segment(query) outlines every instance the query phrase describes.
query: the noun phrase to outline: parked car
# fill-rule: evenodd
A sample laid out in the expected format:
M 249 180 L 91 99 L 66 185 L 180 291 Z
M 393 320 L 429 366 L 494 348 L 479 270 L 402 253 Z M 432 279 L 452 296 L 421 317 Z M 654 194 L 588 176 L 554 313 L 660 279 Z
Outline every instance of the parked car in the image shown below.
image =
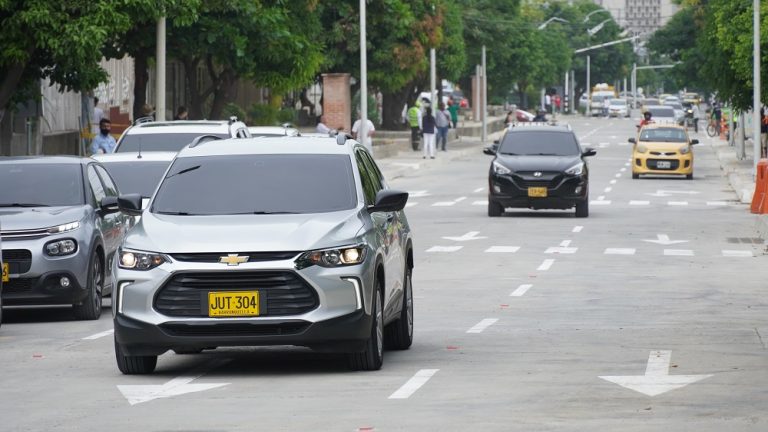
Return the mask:
M 104 166 L 115 181 L 121 193 L 128 194 L 138 194 L 142 196 L 144 204 L 147 204 L 175 156 L 176 152 L 154 152 L 136 153 L 128 152 L 126 153 L 117 153 L 93 155 L 92 157 Z
M 575 208 L 575 217 L 589 217 L 589 172 L 587 163 L 585 158 L 596 154 L 595 150 L 590 148 L 582 149 L 576 136 L 569 126 L 535 126 L 509 127 L 499 143 L 498 149 L 486 148 L 483 152 L 494 156 L 489 172 L 488 216 L 493 217 L 501 216 L 506 208 L 557 209 L 566 209 Z
M 102 296 L 110 294 L 113 286 L 112 262 L 127 227 L 127 217 L 119 212 L 117 204 L 118 188 L 103 166 L 91 158 L 66 157 L 13 157 L 0 159 L 0 184 L 13 186 L 0 189 L 0 219 L 2 223 L 3 263 L 8 271 L 2 294 L 4 305 L 34 305 L 71 304 L 77 319 L 98 319 L 101 313 Z
M 130 152 L 167 151 L 177 152 L 200 137 L 211 139 L 245 138 L 250 136 L 247 126 L 242 122 L 233 117 L 228 121 L 173 121 L 159 122 L 153 121 L 136 124 L 125 130 L 118 141 L 115 149 L 116 153 Z
M 688 180 L 693 179 L 693 163 L 694 159 L 692 146 L 698 144 L 698 140 L 690 139 L 684 127 L 673 125 L 666 125 L 650 124 L 643 127 L 640 131 L 637 139 L 630 137 L 629 142 L 633 144 L 633 150 L 632 179 L 638 179 L 641 174 L 684 175 Z
M 364 147 L 343 135 L 335 137 L 294 137 L 235 139 L 200 144 L 181 149 L 147 208 L 142 211 L 140 195 L 120 196 L 121 210 L 143 218 L 128 234 L 121 248 L 117 268 L 118 291 L 113 302 L 116 362 L 124 374 L 144 374 L 153 372 L 158 356 L 168 350 L 187 354 L 221 346 L 296 345 L 327 351 L 347 353 L 352 369 L 375 370 L 382 366 L 384 343 L 395 349 L 409 349 L 413 334 L 413 293 L 411 284 L 413 249 L 410 227 L 403 209 L 409 194 L 389 189 L 376 163 Z

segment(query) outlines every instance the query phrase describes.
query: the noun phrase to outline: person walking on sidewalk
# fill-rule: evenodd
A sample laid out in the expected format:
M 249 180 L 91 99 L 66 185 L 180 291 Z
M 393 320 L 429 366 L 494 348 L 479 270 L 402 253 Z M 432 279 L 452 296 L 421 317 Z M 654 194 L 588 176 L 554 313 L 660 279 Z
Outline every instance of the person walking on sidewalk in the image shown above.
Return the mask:
M 99 123 L 99 133 L 93 140 L 91 146 L 91 154 L 109 153 L 113 153 L 116 146 L 116 140 L 111 134 L 111 121 L 107 118 L 102 118 Z
M 430 107 L 427 107 L 424 115 L 422 119 L 422 127 L 424 142 L 423 157 L 425 160 L 428 156 L 432 159 L 435 159 L 435 143 L 436 121 L 435 117 L 432 115 L 432 111 Z
M 448 130 L 450 126 L 450 114 L 446 111 L 444 102 L 440 102 L 438 106 L 438 110 L 436 113 L 435 118 L 437 130 L 437 138 L 436 147 L 440 147 L 441 151 L 446 151 L 447 138 L 448 134 Z
M 768 157 L 768 115 L 765 114 L 765 107 L 761 107 L 760 111 L 761 125 L 760 133 L 761 139 L 761 157 L 764 158 Z
M 450 114 L 452 126 L 456 131 L 456 138 L 459 139 L 458 132 L 458 120 L 459 104 L 454 102 L 453 100 L 449 98 L 448 103 L 448 110 Z
M 421 112 L 416 101 L 407 111 L 407 116 L 409 125 L 411 129 L 411 139 L 413 151 L 419 151 L 420 137 L 421 125 L 422 119 Z

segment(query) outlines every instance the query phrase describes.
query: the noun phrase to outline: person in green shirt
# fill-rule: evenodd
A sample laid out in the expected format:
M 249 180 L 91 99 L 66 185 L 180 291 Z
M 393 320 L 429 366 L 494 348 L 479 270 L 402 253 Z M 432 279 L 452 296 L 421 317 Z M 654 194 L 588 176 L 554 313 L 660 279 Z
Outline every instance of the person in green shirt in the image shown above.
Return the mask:
M 412 147 L 414 151 L 418 151 L 420 142 L 421 118 L 421 111 L 418 105 L 418 102 L 417 102 L 407 110 L 407 117 L 409 125 L 411 129 L 411 135 Z
M 449 110 L 452 126 L 453 128 L 457 130 L 456 135 L 458 139 L 458 129 L 457 131 L 458 124 L 458 115 L 459 107 L 450 97 L 448 100 L 448 112 Z

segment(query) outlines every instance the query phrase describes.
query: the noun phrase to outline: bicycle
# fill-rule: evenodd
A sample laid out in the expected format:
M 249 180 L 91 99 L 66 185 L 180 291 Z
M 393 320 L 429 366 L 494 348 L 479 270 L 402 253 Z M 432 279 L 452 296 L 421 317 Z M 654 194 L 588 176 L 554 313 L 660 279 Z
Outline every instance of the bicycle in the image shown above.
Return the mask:
M 706 130 L 707 133 L 709 137 L 714 137 L 719 135 L 720 133 L 720 124 L 716 122 L 716 120 L 715 119 L 711 119 L 708 124 Z

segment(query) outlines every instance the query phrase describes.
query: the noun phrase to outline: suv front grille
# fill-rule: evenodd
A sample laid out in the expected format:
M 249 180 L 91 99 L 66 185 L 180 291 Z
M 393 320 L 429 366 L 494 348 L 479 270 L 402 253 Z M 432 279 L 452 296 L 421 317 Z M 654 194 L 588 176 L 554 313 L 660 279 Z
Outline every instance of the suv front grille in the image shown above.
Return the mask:
M 175 274 L 158 292 L 154 300 L 154 306 L 157 311 L 167 316 L 190 317 L 208 317 L 208 293 L 222 291 L 249 291 L 258 290 L 260 294 L 260 316 L 283 316 L 303 314 L 318 307 L 319 299 L 314 289 L 295 273 L 290 271 L 224 271 L 222 272 L 200 272 Z
M 303 332 L 310 324 L 303 321 L 273 324 L 261 323 L 220 323 L 193 325 L 182 323 L 171 323 L 161 324 L 160 328 L 167 333 L 173 336 L 192 336 L 203 337 L 207 336 L 216 337 L 239 336 L 276 336 L 297 334 Z
M 20 274 L 28 272 L 31 267 L 32 256 L 31 251 L 24 249 L 3 249 L 2 254 L 3 263 L 4 262 L 9 264 L 9 272 L 12 274 Z
M 170 256 L 175 260 L 183 262 L 212 263 L 218 263 L 222 257 L 226 257 L 231 253 L 177 253 Z M 243 252 L 236 254 L 242 257 L 247 256 L 249 257 L 248 262 L 275 261 L 292 259 L 297 256 L 300 252 Z

